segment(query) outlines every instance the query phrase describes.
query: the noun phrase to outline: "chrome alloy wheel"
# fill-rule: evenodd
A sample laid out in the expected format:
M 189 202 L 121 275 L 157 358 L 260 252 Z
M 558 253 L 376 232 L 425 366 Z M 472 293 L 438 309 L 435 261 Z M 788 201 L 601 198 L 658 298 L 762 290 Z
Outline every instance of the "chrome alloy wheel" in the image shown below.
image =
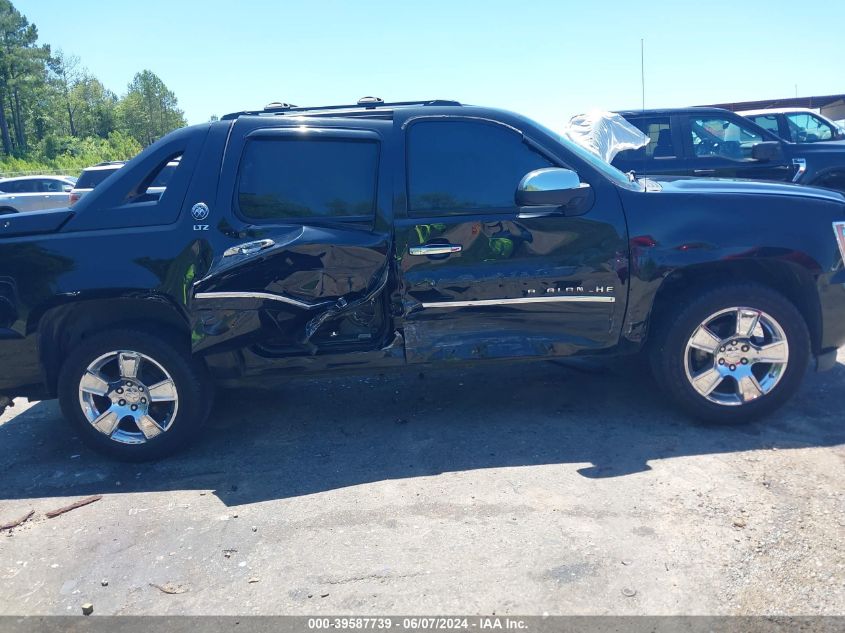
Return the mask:
M 86 419 L 97 430 L 116 442 L 126 444 L 140 444 L 152 439 L 171 428 L 178 410 L 178 395 L 175 383 L 169 373 L 158 363 L 148 356 L 134 351 L 121 350 L 110 352 L 99 357 L 90 364 L 79 382 L 79 401 Z
M 695 390 L 709 401 L 720 405 L 735 406 L 746 404 L 772 391 L 784 375 L 789 359 L 789 348 L 784 329 L 773 317 L 762 311 L 746 307 L 735 307 L 720 311 L 710 316 L 694 331 L 685 348 L 685 364 L 686 376 Z

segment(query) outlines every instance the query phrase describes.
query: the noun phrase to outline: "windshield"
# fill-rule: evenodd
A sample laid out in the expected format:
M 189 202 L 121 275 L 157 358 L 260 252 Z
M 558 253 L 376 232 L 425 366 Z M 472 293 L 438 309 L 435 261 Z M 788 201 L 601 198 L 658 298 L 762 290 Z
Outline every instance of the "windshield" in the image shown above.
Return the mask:
M 580 159 L 589 164 L 616 184 L 629 189 L 638 190 L 642 190 L 642 186 L 629 176 L 580 145 L 556 133 L 550 129 L 534 121 L 530 121 L 533 125 L 558 142 Z

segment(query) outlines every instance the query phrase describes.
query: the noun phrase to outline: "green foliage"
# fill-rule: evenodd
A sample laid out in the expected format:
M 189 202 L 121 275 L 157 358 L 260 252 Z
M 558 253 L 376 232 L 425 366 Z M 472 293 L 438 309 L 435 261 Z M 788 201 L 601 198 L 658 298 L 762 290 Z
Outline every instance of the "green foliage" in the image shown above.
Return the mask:
M 150 144 L 170 131 L 186 124 L 182 111 L 178 109 L 176 97 L 152 71 L 145 70 L 136 74 L 129 85 L 127 94 L 118 105 L 118 113 L 124 130 L 134 138 L 146 146 Z
M 128 159 L 145 147 L 171 131 L 187 124 L 174 94 L 150 69 L 136 74 L 123 97 L 118 97 L 85 69 L 78 58 L 59 51 L 52 53 L 48 45 L 39 45 L 37 28 L 7 0 L 0 0 L 0 176 L 21 172 L 60 171 L 73 174 L 99 161 Z
M 95 137 L 78 138 L 69 136 L 56 137 L 48 136 L 43 139 L 29 158 L 7 157 L 0 159 L 0 173 L 5 174 L 41 173 L 60 172 L 66 175 L 78 176 L 83 169 L 100 162 L 114 160 L 128 160 L 141 151 L 142 147 L 136 140 L 123 132 L 116 131 L 109 134 L 106 139 Z

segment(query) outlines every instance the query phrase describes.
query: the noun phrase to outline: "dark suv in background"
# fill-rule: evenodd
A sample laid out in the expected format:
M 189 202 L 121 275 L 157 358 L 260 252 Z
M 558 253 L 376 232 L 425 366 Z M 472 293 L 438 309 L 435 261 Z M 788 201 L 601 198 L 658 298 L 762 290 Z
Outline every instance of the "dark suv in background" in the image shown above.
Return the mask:
M 108 177 L 122 167 L 126 161 L 110 161 L 96 164 L 83 170 L 73 188 L 69 193 L 67 204 L 72 205 L 79 201 L 83 196 L 91 191 Z
M 644 148 L 619 152 L 612 164 L 621 170 L 643 175 L 675 175 L 786 181 L 845 191 L 845 143 L 821 142 L 801 144 L 788 142 L 740 115 L 724 109 L 692 107 L 648 110 L 622 111 L 618 113 L 649 137 L 650 141 Z

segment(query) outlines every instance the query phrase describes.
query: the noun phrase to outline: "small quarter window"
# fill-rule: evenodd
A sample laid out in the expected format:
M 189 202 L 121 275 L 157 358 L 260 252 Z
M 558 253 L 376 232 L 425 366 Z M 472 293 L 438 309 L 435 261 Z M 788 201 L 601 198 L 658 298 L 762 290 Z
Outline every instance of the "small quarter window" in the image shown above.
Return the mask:
M 181 154 L 177 154 L 165 160 L 153 169 L 128 196 L 128 201 L 132 203 L 145 202 L 155 202 L 160 200 L 166 189 L 168 184 L 181 163 Z
M 237 188 L 237 200 L 240 211 L 247 219 L 274 220 L 320 218 L 370 219 L 374 215 L 379 151 L 379 145 L 375 141 L 340 139 L 258 138 L 248 141 L 240 163 Z

